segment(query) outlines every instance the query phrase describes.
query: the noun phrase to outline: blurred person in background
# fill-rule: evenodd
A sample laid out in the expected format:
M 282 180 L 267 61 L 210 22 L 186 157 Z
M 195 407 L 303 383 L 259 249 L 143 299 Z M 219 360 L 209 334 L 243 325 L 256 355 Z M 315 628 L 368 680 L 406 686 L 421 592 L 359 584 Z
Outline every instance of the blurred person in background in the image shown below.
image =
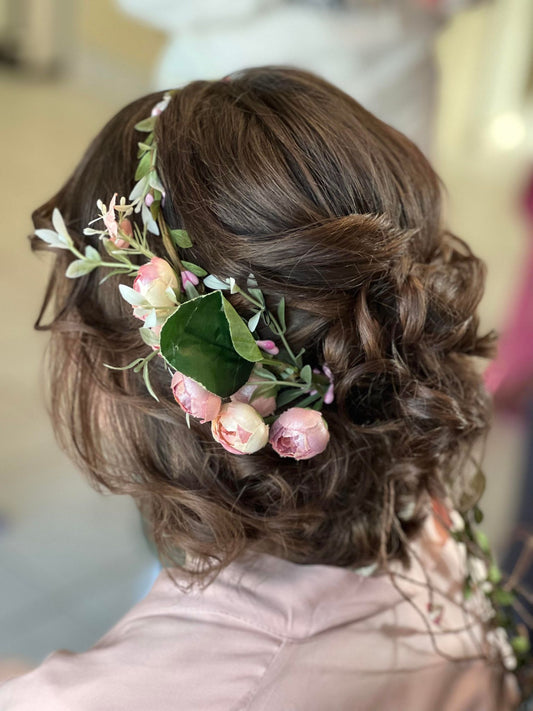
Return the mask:
M 153 0 L 148 3 L 143 0 L 116 0 L 123 10 L 169 34 L 169 42 L 160 59 L 155 78 L 156 89 L 177 86 L 199 78 L 215 78 L 249 66 L 280 64 L 304 68 L 318 73 L 344 90 L 383 120 L 407 135 L 426 153 L 431 151 L 438 84 L 438 71 L 434 54 L 434 41 L 446 21 L 455 13 L 471 4 L 473 0 L 232 0 L 226 3 L 219 0 Z

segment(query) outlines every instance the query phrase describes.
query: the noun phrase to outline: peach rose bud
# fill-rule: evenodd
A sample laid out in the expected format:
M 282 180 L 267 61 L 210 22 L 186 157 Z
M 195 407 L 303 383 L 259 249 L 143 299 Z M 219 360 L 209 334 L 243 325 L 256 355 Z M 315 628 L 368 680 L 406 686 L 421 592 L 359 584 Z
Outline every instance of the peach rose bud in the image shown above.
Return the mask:
M 259 384 L 257 380 L 250 379 L 246 384 L 241 387 L 238 391 L 231 396 L 232 401 L 240 402 L 250 404 L 263 418 L 273 414 L 276 408 L 276 399 L 274 396 L 266 397 L 259 397 L 253 400 L 251 400 L 255 391 Z
M 219 443 L 228 451 L 234 454 L 252 454 L 267 445 L 269 429 L 259 414 L 251 405 L 236 401 L 222 405 L 219 413 L 213 420 L 211 426 L 213 437 Z
M 133 285 L 133 289 L 142 295 L 153 308 L 171 308 L 175 306 L 176 302 L 168 292 L 168 290 L 175 291 L 179 290 L 179 285 L 177 277 L 174 271 L 168 262 L 158 257 L 153 257 L 150 261 L 139 268 L 137 276 L 134 281 Z
M 133 235 L 133 230 L 131 222 L 128 218 L 123 218 L 119 224 L 119 229 L 126 236 L 131 238 Z M 111 237 L 111 241 L 114 243 L 117 248 L 124 249 L 129 247 L 130 243 L 126 240 L 122 239 L 117 232 L 117 235 Z
M 177 371 L 174 375 L 171 382 L 171 387 L 176 401 L 185 412 L 195 417 L 200 419 L 202 423 L 213 420 L 217 415 L 221 407 L 222 402 L 220 397 L 210 392 L 199 383 L 193 379 Z
M 274 450 L 282 457 L 290 457 L 298 460 L 309 459 L 322 452 L 326 448 L 330 436 L 326 422 L 319 411 L 305 408 L 293 407 L 284 412 L 271 426 L 270 442 Z

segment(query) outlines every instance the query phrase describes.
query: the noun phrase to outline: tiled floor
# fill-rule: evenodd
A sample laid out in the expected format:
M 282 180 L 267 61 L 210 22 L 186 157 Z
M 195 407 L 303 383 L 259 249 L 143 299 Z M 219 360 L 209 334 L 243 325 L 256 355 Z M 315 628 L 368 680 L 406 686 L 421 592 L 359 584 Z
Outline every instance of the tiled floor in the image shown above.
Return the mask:
M 2 444 L 0 483 L 0 656 L 19 655 L 36 662 L 54 648 L 84 649 L 98 637 L 148 588 L 156 566 L 141 534 L 137 512 L 129 500 L 96 495 L 56 447 L 43 407 L 41 365 L 46 336 L 30 330 L 46 282 L 47 259 L 30 255 L 25 235 L 30 232 L 30 211 L 56 190 L 78 159 L 86 143 L 115 108 L 103 98 L 64 83 L 40 84 L 5 73 L 0 74 L 0 132 L 1 150 L 0 193 L 2 197 L 0 281 L 3 308 L 0 357 Z M 439 165 L 449 189 L 452 224 L 490 264 L 489 292 L 483 306 L 484 320 L 490 326 L 501 324 L 525 241 L 514 203 L 522 166 L 503 157 L 473 166 L 467 156 L 452 149 L 445 120 L 442 124 Z M 515 423 L 498 423 L 488 444 L 487 468 L 491 485 L 485 502 L 489 529 L 498 544 L 503 542 L 516 498 L 522 435 Z

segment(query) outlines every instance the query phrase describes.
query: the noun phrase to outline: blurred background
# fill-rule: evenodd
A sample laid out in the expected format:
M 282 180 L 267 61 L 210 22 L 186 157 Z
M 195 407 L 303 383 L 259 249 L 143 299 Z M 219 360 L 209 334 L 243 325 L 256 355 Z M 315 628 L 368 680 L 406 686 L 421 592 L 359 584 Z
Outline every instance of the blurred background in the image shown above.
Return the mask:
M 29 254 L 30 212 L 57 191 L 103 123 L 127 101 L 156 88 L 174 87 L 194 78 L 219 78 L 242 67 L 270 63 L 287 63 L 312 68 L 346 89 L 371 110 L 408 133 L 431 157 L 447 188 L 447 217 L 453 231 L 465 238 L 488 265 L 487 291 L 481 307 L 483 327 L 503 332 L 502 350 L 491 376 L 498 406 L 484 461 L 489 487 L 481 505 L 486 513 L 485 527 L 502 559 L 520 524 L 529 525 L 528 512 L 533 506 L 531 447 L 533 428 L 533 273 L 531 255 L 533 244 L 533 4 L 530 0 L 236 0 L 151 0 L 0 0 L 0 193 L 5 201 L 0 221 L 3 256 L 0 265 L 3 312 L 1 360 L 0 579 L 0 657 L 20 657 L 33 664 L 58 647 L 78 651 L 90 645 L 148 590 L 158 567 L 140 531 L 139 517 L 131 500 L 95 494 L 57 448 L 45 412 L 42 362 L 47 336 L 32 331 L 49 270 L 46 256 Z

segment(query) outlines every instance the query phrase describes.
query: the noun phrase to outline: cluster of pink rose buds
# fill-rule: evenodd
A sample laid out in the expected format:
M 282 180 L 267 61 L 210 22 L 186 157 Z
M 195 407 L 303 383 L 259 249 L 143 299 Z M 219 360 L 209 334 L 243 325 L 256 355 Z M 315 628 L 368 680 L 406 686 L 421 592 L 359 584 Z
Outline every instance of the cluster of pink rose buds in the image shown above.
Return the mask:
M 191 378 L 177 371 L 173 376 L 171 386 L 176 401 L 185 412 L 204 422 L 210 421 L 213 438 L 232 454 L 251 454 L 261 449 L 269 442 L 274 450 L 282 457 L 290 457 L 298 460 L 311 458 L 320 453 L 326 448 L 329 440 L 329 432 L 325 421 L 320 412 L 311 409 L 294 407 L 283 412 L 270 427 L 264 422 L 263 417 L 273 413 L 275 409 L 275 398 L 259 398 L 251 400 L 257 384 L 253 379 L 232 396 L 229 403 L 223 404 L 221 398 L 215 395 Z
M 254 376 L 231 397 L 229 403 L 223 403 L 220 397 L 210 392 L 198 382 L 177 371 L 173 376 L 171 386 L 176 401 L 185 412 L 203 422 L 210 422 L 213 436 L 226 450 L 235 454 L 251 454 L 263 448 L 268 442 L 280 456 L 298 459 L 308 459 L 322 452 L 328 444 L 329 434 L 326 422 L 319 411 L 306 408 L 292 407 L 280 415 L 269 428 L 263 418 L 272 415 L 276 408 L 276 397 L 260 397 L 252 399 L 259 382 Z M 166 260 L 154 256 L 150 261 L 139 268 L 133 287 L 152 309 L 164 310 L 174 308 L 176 303 L 172 293 L 179 288 L 177 276 Z M 261 341 L 257 343 L 266 352 L 277 353 L 278 349 L 272 341 Z M 188 271 L 181 274 L 184 289 L 187 281 L 197 285 L 198 279 Z M 134 315 L 144 321 L 150 310 L 134 305 Z M 152 330 L 159 331 L 161 327 L 156 325 Z

